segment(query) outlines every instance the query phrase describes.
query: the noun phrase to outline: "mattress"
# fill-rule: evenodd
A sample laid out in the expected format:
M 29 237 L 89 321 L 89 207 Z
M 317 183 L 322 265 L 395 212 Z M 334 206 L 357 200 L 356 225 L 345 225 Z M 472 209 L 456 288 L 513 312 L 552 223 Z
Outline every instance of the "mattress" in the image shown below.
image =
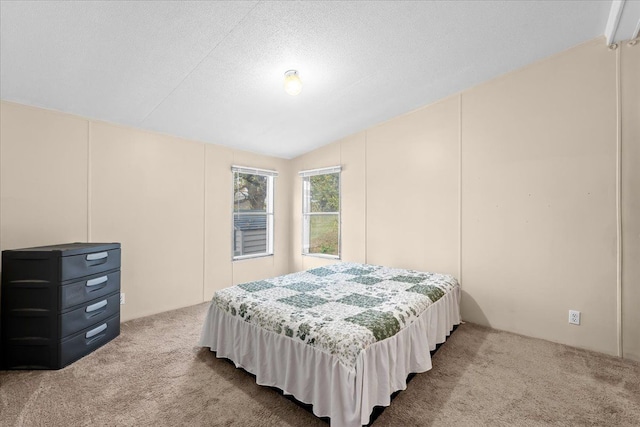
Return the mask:
M 460 289 L 456 279 L 448 275 L 354 263 L 339 263 L 324 267 L 230 287 L 215 293 L 205 320 L 200 344 L 216 352 L 216 357 L 227 358 L 254 375 L 258 384 L 277 387 L 304 403 L 311 404 L 315 415 L 330 417 L 333 426 L 359 426 L 367 423 L 374 406 L 388 406 L 392 392 L 405 389 L 407 374 L 431 370 L 430 351 L 445 340 L 454 326 L 460 323 L 459 308 Z

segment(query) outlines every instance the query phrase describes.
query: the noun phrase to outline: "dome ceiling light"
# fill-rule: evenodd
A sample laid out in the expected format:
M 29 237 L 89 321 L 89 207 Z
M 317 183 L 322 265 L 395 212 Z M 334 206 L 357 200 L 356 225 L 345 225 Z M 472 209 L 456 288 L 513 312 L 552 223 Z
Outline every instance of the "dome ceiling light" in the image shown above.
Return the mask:
M 289 70 L 285 72 L 284 84 L 284 88 L 286 92 L 290 95 L 295 96 L 301 92 L 302 88 L 302 83 L 298 74 L 297 70 Z

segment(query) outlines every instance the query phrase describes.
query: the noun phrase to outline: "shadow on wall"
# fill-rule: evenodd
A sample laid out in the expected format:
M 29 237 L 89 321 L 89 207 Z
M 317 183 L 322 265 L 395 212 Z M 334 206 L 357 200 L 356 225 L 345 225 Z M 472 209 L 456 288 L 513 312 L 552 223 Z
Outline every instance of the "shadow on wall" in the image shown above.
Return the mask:
M 461 317 L 463 321 L 467 321 L 481 325 L 491 327 L 488 319 L 481 308 L 473 298 L 472 296 L 463 290 L 461 292 Z

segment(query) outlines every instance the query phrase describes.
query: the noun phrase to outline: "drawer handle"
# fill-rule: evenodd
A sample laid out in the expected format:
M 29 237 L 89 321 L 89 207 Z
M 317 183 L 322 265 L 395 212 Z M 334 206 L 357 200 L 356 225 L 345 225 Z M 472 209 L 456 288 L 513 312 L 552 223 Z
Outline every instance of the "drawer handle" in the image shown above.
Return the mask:
M 85 257 L 86 261 L 86 266 L 89 267 L 93 267 L 105 264 L 108 262 L 108 253 L 109 252 L 105 251 L 103 252 L 87 254 Z
M 104 300 L 97 303 L 87 306 L 85 310 L 87 314 L 88 313 L 89 313 L 100 309 L 107 306 L 107 300 Z
M 91 287 L 99 285 L 107 282 L 108 278 L 107 276 L 102 276 L 102 277 L 91 279 L 86 282 L 86 286 L 89 287 Z
M 107 329 L 107 324 L 105 323 L 93 329 L 85 334 L 85 338 L 87 339 L 91 338 Z
M 86 260 L 89 261 L 94 261 L 104 259 L 108 257 L 108 252 L 101 252 L 99 253 L 94 253 L 86 255 Z

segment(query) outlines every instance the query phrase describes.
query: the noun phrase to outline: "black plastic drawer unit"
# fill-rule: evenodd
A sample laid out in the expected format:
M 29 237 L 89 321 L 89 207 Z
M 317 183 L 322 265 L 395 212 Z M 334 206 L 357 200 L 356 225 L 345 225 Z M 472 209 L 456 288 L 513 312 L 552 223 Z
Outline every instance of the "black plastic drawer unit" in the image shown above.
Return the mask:
M 121 251 L 119 243 L 73 243 L 59 245 L 2 251 L 2 285 L 0 295 L 1 317 L 0 329 L 1 341 L 1 354 L 0 365 L 5 369 L 59 369 L 73 362 L 118 336 L 120 331 L 120 273 Z

